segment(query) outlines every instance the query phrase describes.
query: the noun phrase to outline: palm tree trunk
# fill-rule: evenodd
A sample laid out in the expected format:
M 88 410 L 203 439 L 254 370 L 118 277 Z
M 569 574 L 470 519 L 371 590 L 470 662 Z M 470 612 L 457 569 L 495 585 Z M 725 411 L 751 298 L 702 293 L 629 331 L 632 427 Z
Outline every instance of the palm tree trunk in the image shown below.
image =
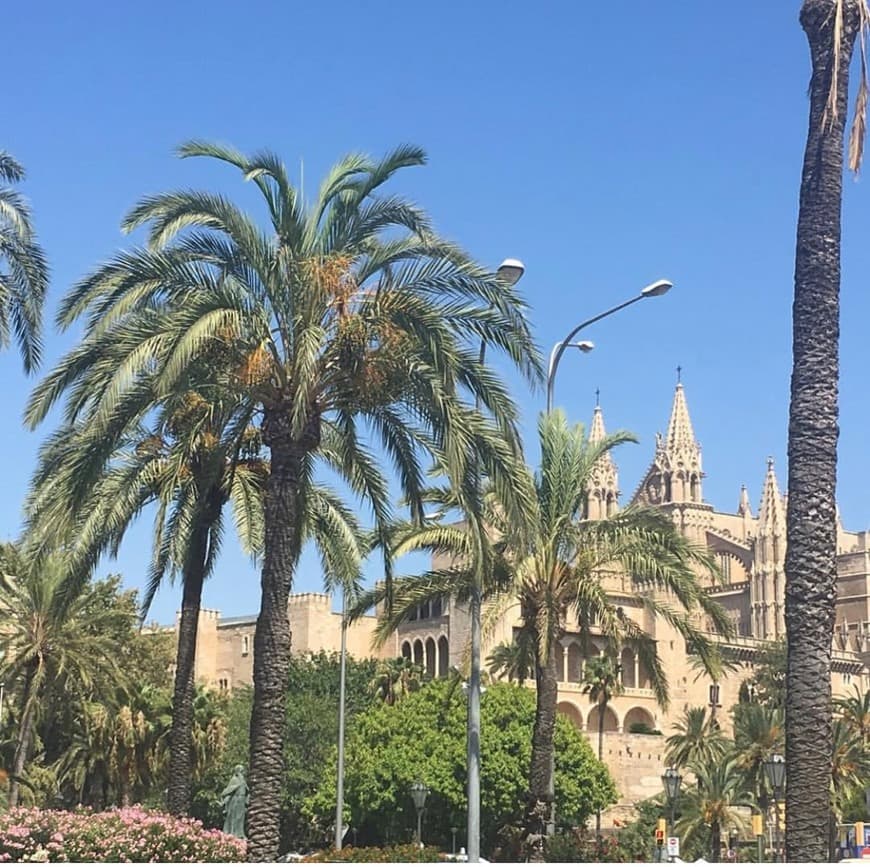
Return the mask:
M 197 635 L 209 535 L 209 523 L 204 519 L 194 532 L 183 576 L 183 596 L 180 617 L 173 699 L 172 727 L 170 733 L 170 753 L 167 804 L 169 812 L 174 815 L 187 815 L 190 809 L 191 785 L 194 767 L 193 742 L 193 703 L 195 690 L 194 675 Z
M 30 747 L 35 720 L 36 704 L 35 698 L 32 694 L 34 681 L 36 673 L 36 662 L 28 663 L 22 695 L 22 712 L 13 760 L 10 788 L 8 799 L 8 807 L 13 808 L 17 806 L 20 798 L 20 782 Z
M 711 835 L 710 844 L 711 861 L 714 863 L 719 863 L 721 856 L 721 829 L 718 820 L 714 819 L 711 823 Z
M 604 726 L 604 720 L 607 703 L 606 696 L 604 700 L 599 702 L 598 711 L 599 709 L 598 730 L 598 761 L 603 764 Z M 596 847 L 600 848 L 601 842 L 601 812 L 600 808 L 596 810 Z
M 547 820 L 550 815 L 550 795 L 549 788 L 550 770 L 554 755 L 554 735 L 557 700 L 557 675 L 555 653 L 551 650 L 545 663 L 537 659 L 535 668 L 536 684 L 536 712 L 533 732 L 529 784 L 529 799 L 524 820 L 524 836 L 527 841 L 529 860 L 537 862 L 544 860 L 544 844 Z
M 789 463 L 786 574 L 786 617 L 788 641 L 786 716 L 787 800 L 787 861 L 827 861 L 825 830 L 828 818 L 832 743 L 831 702 L 831 660 L 836 591 L 836 539 L 835 494 L 838 428 L 838 361 L 841 210 L 844 130 L 847 108 L 849 62 L 859 22 L 858 0 L 804 0 L 800 18 L 809 42 L 812 61 L 809 126 L 800 190 L 793 313 L 793 354 L 788 449 Z M 835 50 L 841 52 L 835 116 L 825 114 Z M 843 4 L 841 45 L 834 47 L 835 8 Z
M 291 636 L 288 615 L 288 600 L 295 566 L 299 552 L 299 493 L 303 478 L 305 453 L 316 445 L 320 427 L 315 420 L 304 441 L 296 441 L 291 437 L 289 409 L 281 408 L 264 414 L 264 440 L 271 450 L 270 474 L 265 497 L 265 545 L 261 581 L 261 606 L 254 637 L 254 694 L 250 734 L 250 797 L 247 817 L 248 861 L 275 861 L 278 855 L 280 807 L 284 777 L 284 755 L 285 701 L 290 666 Z

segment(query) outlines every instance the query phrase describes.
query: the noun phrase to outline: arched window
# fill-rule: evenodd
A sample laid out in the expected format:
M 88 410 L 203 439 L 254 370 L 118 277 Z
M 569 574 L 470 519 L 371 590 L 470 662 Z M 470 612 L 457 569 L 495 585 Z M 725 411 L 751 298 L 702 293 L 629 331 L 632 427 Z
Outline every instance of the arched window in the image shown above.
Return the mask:
M 572 643 L 568 646 L 568 666 L 567 679 L 569 683 L 578 683 L 582 681 L 582 677 L 583 657 L 581 649 L 578 644 Z
M 620 656 L 621 676 L 623 686 L 627 688 L 636 688 L 635 652 L 629 648 L 624 648 Z
M 242 635 L 242 647 L 241 652 L 243 656 L 247 656 L 250 651 L 250 635 Z
M 437 671 L 437 658 L 435 640 L 431 637 L 426 640 L 426 671 L 429 676 L 435 678 Z
M 414 663 L 422 667 L 424 664 L 424 650 L 422 641 L 418 639 L 414 642 L 413 649 L 413 653 Z
M 449 643 L 446 636 L 441 636 L 438 641 L 438 673 L 440 677 L 447 677 L 449 666 Z
M 420 619 L 424 620 L 430 618 L 430 603 L 427 601 L 421 604 L 420 611 Z
M 442 615 L 442 601 L 440 597 L 433 600 L 432 605 L 431 613 L 433 618 L 440 618 Z
M 406 641 L 402 643 L 401 653 L 403 658 L 408 659 L 412 659 L 412 651 L 410 642 Z
M 604 714 L 604 723 L 603 730 L 606 732 L 614 732 L 618 731 L 618 719 L 612 707 L 606 706 Z M 590 732 L 597 732 L 599 727 L 599 708 L 596 704 L 589 712 L 587 720 L 587 730 Z

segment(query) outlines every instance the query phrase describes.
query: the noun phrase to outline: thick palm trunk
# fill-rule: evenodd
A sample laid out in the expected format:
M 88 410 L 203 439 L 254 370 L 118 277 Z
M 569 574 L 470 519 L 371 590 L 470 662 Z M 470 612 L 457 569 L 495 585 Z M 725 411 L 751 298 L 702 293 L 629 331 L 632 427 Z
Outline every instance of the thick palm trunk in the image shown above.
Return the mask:
M 838 429 L 838 370 L 840 239 L 844 128 L 847 111 L 849 63 L 859 20 L 858 0 L 804 0 L 800 18 L 809 42 L 812 62 L 809 128 L 802 174 L 798 220 L 793 315 L 793 355 L 788 450 L 789 464 L 786 575 L 786 617 L 788 641 L 786 720 L 787 800 L 787 861 L 826 861 L 832 742 L 831 705 L 831 661 L 836 592 L 836 539 L 835 494 Z M 836 96 L 837 116 L 824 116 L 833 70 L 835 10 L 840 1 L 843 7 L 839 78 Z
M 535 674 L 536 680 L 536 712 L 533 732 L 529 784 L 529 799 L 524 820 L 524 836 L 527 842 L 529 861 L 544 861 L 544 842 L 546 834 L 546 824 L 551 812 L 550 773 L 554 756 L 554 738 L 557 697 L 557 674 L 555 653 L 551 650 L 545 663 L 536 660 Z
M 721 830 L 719 822 L 715 820 L 711 822 L 711 844 L 710 848 L 711 856 L 711 861 L 714 863 L 718 863 L 721 858 Z
M 176 815 L 188 815 L 190 808 L 192 779 L 194 768 L 193 741 L 193 703 L 195 691 L 194 674 L 197 635 L 208 542 L 208 524 L 205 520 L 195 532 L 183 578 L 183 594 L 180 618 L 173 700 L 172 728 L 170 734 L 170 754 L 167 805 L 170 813 Z
M 17 807 L 20 797 L 20 782 L 24 769 L 32 738 L 35 721 L 36 703 L 32 694 L 35 675 L 35 664 L 30 664 L 27 671 L 22 696 L 22 712 L 13 760 L 10 789 L 8 797 L 8 804 L 9 808 Z
M 309 433 L 304 442 L 295 441 L 290 434 L 289 411 L 268 413 L 264 420 L 264 439 L 271 451 L 271 465 L 265 500 L 265 546 L 261 582 L 261 605 L 254 638 L 254 697 L 251 722 L 250 755 L 250 797 L 247 817 L 248 861 L 275 861 L 278 855 L 280 807 L 284 773 L 284 756 L 285 700 L 290 666 L 291 636 L 288 615 L 288 600 L 295 565 L 299 551 L 299 494 L 306 452 L 316 445 L 317 433 Z
M 599 702 L 598 737 L 598 761 L 603 764 L 604 727 L 604 720 L 607 701 Z M 601 812 L 600 808 L 596 812 L 596 846 L 600 847 L 601 841 Z

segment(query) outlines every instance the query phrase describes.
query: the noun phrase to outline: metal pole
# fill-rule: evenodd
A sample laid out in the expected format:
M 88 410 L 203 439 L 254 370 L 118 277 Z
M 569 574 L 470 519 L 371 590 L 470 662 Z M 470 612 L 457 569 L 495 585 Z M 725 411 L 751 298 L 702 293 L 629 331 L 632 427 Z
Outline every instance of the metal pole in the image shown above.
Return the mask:
M 773 789 L 773 796 L 774 828 L 775 829 L 773 849 L 773 860 L 778 863 L 783 860 L 780 854 L 779 823 L 779 797 L 777 794 L 776 789 Z
M 480 766 L 481 636 L 481 576 L 478 575 L 476 584 L 472 589 L 470 603 L 470 670 L 468 696 L 467 721 L 467 858 L 469 863 L 477 863 L 480 859 Z M 486 343 L 481 341 L 479 360 L 482 365 L 485 359 Z M 480 482 L 478 465 L 478 485 Z M 479 398 L 476 406 L 480 408 Z
M 2 729 L 3 711 L 3 701 L 4 697 L 5 681 L 0 684 L 0 729 Z
M 756 836 L 757 850 L 757 862 L 760 863 L 763 861 L 763 834 Z
M 567 346 L 582 329 L 639 301 L 646 296 L 640 294 L 590 319 L 584 321 L 574 328 L 564 340 L 554 346 L 550 359 L 547 378 L 547 413 L 552 410 L 554 384 L 555 377 L 559 362 Z
M 670 800 L 670 818 L 669 837 L 675 836 L 675 827 L 676 797 Z M 674 856 L 667 855 L 667 861 L 672 864 Z
M 345 710 L 346 674 L 346 643 L 347 621 L 346 614 L 347 592 L 345 587 L 342 592 L 341 638 L 340 653 L 340 685 L 339 708 L 338 758 L 336 801 L 335 836 L 335 850 L 341 850 L 343 842 L 343 805 L 344 771 Z
M 422 848 L 422 816 L 423 810 L 419 808 L 417 810 L 417 840 L 418 846 Z

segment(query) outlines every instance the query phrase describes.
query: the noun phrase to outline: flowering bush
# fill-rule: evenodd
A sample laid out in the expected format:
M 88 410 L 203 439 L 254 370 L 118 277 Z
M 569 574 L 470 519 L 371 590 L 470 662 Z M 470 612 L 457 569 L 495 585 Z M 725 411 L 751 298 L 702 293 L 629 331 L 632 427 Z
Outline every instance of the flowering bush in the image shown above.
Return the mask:
M 332 848 L 317 852 L 304 858 L 304 862 L 340 862 L 363 863 L 416 862 L 436 862 L 444 860 L 436 847 L 420 847 L 415 844 L 411 843 L 385 847 L 357 847 L 347 846 L 338 851 Z
M 0 815 L 0 862 L 22 861 L 31 862 L 236 862 L 245 860 L 245 841 L 219 831 L 206 829 L 198 820 L 175 817 L 132 807 L 98 813 L 87 811 L 70 812 L 17 808 Z

